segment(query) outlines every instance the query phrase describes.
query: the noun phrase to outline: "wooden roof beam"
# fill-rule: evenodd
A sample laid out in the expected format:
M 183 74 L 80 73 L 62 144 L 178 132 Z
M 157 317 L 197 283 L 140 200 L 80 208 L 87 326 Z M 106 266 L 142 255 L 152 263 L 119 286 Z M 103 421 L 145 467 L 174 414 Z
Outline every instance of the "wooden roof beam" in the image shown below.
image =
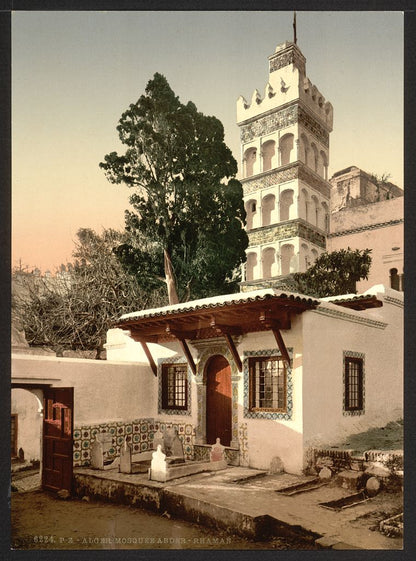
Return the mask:
M 216 318 L 212 315 L 210 323 L 210 327 L 214 329 L 217 333 L 221 334 L 228 333 L 229 335 L 233 335 L 238 336 L 243 334 L 243 328 L 239 325 L 228 325 L 221 322 L 219 323 Z
M 272 331 L 276 340 L 279 349 L 281 353 L 283 358 L 287 364 L 287 366 L 290 366 L 290 357 L 287 349 L 279 329 L 272 329 Z
M 188 345 L 185 339 L 179 339 L 179 342 L 184 353 L 188 363 L 194 375 L 196 375 L 196 366 L 191 353 Z
M 178 329 L 169 324 L 167 324 L 165 328 L 165 330 L 166 334 L 171 335 L 177 339 L 180 340 L 188 339 L 192 339 L 196 337 L 197 331 L 195 330 L 184 330 Z
M 212 317 L 210 327 L 214 328 L 216 332 L 224 336 L 227 343 L 229 349 L 232 355 L 237 367 L 240 373 L 242 370 L 242 363 L 236 347 L 234 342 L 232 338 L 232 334 L 237 335 L 241 335 L 242 331 L 241 327 L 234 326 L 230 326 L 218 325 L 215 320 L 215 317 Z
M 149 362 L 149 364 L 152 370 L 154 375 L 157 376 L 157 368 L 156 364 L 148 347 L 145 341 L 140 341 L 143 349 Z
M 239 372 L 242 372 L 242 363 L 236 347 L 231 335 L 228 333 L 223 333 L 223 335 L 226 340 L 229 349 L 232 355 Z
M 150 335 L 152 334 L 146 334 L 146 336 L 142 335 L 140 330 L 130 327 L 130 331 L 132 339 L 137 342 L 143 342 L 141 341 L 156 343 L 158 342 L 158 337 L 156 334 Z
M 279 317 L 271 317 L 269 312 L 262 310 L 259 315 L 259 322 L 269 329 L 283 329 L 287 330 L 291 328 L 291 323 L 290 314 L 287 312 L 282 313 Z

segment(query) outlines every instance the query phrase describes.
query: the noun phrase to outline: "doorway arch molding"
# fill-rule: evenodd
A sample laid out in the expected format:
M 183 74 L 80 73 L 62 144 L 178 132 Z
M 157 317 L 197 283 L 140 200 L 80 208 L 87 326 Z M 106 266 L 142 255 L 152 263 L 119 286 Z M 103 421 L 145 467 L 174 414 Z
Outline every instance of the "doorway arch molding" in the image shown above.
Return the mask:
M 208 340 L 191 342 L 198 351 L 198 358 L 196 378 L 197 392 L 197 416 L 196 439 L 196 444 L 206 444 L 206 398 L 207 368 L 209 361 L 213 356 L 220 355 L 224 357 L 230 365 L 232 398 L 231 406 L 232 410 L 231 417 L 232 415 L 232 437 L 229 447 L 239 449 L 238 432 L 238 383 L 241 377 L 231 353 L 226 342 L 220 339 Z

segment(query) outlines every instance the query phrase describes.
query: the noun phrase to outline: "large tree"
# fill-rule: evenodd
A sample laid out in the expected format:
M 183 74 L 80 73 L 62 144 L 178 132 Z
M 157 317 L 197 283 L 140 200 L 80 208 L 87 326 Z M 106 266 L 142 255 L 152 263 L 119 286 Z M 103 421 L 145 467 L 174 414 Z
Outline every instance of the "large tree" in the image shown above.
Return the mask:
M 170 303 L 236 290 L 236 272 L 244 261 L 248 238 L 244 229 L 245 215 L 241 183 L 235 179 L 237 164 L 224 140 L 223 126 L 217 118 L 201 114 L 192 102 L 183 105 L 170 87 L 165 77 L 157 72 L 147 85 L 144 94 L 122 114 L 117 128 L 121 142 L 127 147 L 125 153 L 120 155 L 115 152 L 106 155 L 101 165 L 110 181 L 117 184 L 123 183 L 134 190 L 129 200 L 134 211 L 126 211 L 126 229 L 134 237 L 147 241 L 138 248 L 132 243 L 123 244 L 118 253 L 132 272 L 138 267 L 143 271 L 143 262 L 147 263 L 149 276 L 154 279 L 163 276 L 167 286 Z
M 144 290 L 139 286 L 137 279 L 124 270 L 113 250 L 125 240 L 125 234 L 109 229 L 100 234 L 86 228 L 78 230 L 73 262 L 61 267 L 60 271 L 54 276 L 41 276 L 38 271 L 34 273 L 15 271 L 13 277 L 13 319 L 18 329 L 23 329 L 28 343 L 33 346 L 49 347 L 56 351 L 69 350 L 96 351 L 96 358 L 100 357 L 106 337 L 106 332 L 121 314 L 152 306 L 157 306 L 165 303 L 159 291 Z
M 356 283 L 361 280 L 367 279 L 371 264 L 371 249 L 367 249 L 361 250 L 357 249 L 353 250 L 349 248 L 331 252 L 326 252 L 320 255 L 315 262 L 306 272 L 293 274 L 292 280 L 288 279 L 286 283 L 290 289 L 306 294 L 318 297 L 325 297 L 346 294 L 356 293 Z

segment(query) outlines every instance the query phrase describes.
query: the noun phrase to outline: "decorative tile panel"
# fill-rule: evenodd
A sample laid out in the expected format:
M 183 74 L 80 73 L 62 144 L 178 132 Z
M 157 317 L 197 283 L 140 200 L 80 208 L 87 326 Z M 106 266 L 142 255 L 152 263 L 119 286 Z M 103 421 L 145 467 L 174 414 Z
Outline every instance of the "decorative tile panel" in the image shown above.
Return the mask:
M 300 161 L 297 161 L 275 169 L 261 173 L 251 177 L 242 179 L 243 189 L 244 196 L 248 195 L 259 190 L 277 185 L 295 179 L 299 179 L 303 181 L 313 188 L 329 200 L 331 187 L 328 182 L 313 171 Z
M 298 108 L 298 120 L 299 124 L 303 125 L 305 129 L 314 135 L 325 147 L 329 148 L 329 134 L 327 130 L 321 125 L 319 123 L 316 118 L 313 117 L 300 106 Z
M 292 47 L 287 49 L 282 53 L 277 53 L 269 57 L 269 72 L 271 73 L 291 64 L 294 64 L 300 71 L 304 76 L 305 72 L 306 59 L 296 47 L 292 46 Z
M 96 434 L 106 432 L 112 436 L 112 444 L 108 452 L 104 452 L 104 460 L 111 460 L 120 455 L 120 449 L 124 442 L 125 438 L 132 443 L 134 452 L 136 453 L 149 448 L 150 434 L 153 441 L 153 431 L 150 431 L 150 427 L 153 427 L 154 419 L 139 419 L 134 421 L 99 423 L 101 424 L 87 425 L 74 428 L 73 435 L 73 464 L 75 467 L 84 466 L 89 466 L 91 459 L 91 445 L 96 439 Z
M 244 417 L 256 419 L 283 420 L 292 420 L 293 403 L 293 399 L 292 395 L 293 391 L 292 374 L 292 368 L 287 366 L 286 377 L 287 386 L 286 390 L 287 412 L 254 411 L 251 411 L 249 407 L 249 363 L 248 358 L 258 356 L 273 356 L 280 357 L 282 356 L 279 349 L 268 349 L 270 350 L 248 351 L 244 352 L 243 368 L 244 376 Z M 288 348 L 289 355 L 292 359 L 293 350 L 294 349 Z
M 310 225 L 302 219 L 295 219 L 284 223 L 253 229 L 248 232 L 249 247 L 256 246 L 262 244 L 275 242 L 300 237 L 312 243 L 321 248 L 325 249 L 326 245 L 326 236 L 319 232 L 316 227 Z
M 296 123 L 297 121 L 297 105 L 293 104 L 292 106 L 278 110 L 278 109 L 245 125 L 241 125 L 241 130 L 240 135 L 242 145 L 252 141 L 253 139 L 287 127 Z
M 194 460 L 195 428 L 192 424 L 183 422 L 175 423 L 166 422 L 148 418 L 132 420 L 131 421 L 102 423 L 97 425 L 89 426 L 75 427 L 74 432 L 73 455 L 73 464 L 75 467 L 84 466 L 89 466 L 91 459 L 90 452 L 92 443 L 95 439 L 96 432 L 106 432 L 112 435 L 112 445 L 109 451 L 104 454 L 104 460 L 112 460 L 120 455 L 120 449 L 123 444 L 125 439 L 132 444 L 133 449 L 133 453 L 137 453 L 153 449 L 153 442 L 154 434 L 159 428 L 162 432 L 167 428 L 172 427 L 176 429 L 183 446 L 185 459 L 190 460 Z M 85 434 L 85 438 L 81 435 Z
M 240 465 L 242 466 L 249 467 L 248 441 L 248 434 L 247 423 L 239 423 L 239 432 L 238 436 L 240 452 Z
M 246 124 L 241 125 L 240 138 L 243 145 L 249 143 L 255 139 L 290 126 L 297 123 L 301 125 L 319 141 L 323 145 L 327 148 L 329 147 L 329 132 L 318 121 L 316 117 L 312 115 L 296 102 L 290 106 L 275 110 Z
M 194 452 L 194 457 L 195 461 L 209 461 L 210 459 L 210 447 L 209 447 L 205 445 L 195 445 Z

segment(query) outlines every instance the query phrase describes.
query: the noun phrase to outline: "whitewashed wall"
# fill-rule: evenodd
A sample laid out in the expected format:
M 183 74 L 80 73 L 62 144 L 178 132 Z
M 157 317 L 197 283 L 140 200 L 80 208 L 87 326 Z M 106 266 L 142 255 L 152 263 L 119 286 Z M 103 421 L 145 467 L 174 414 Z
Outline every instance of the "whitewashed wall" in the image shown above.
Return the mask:
M 287 348 L 293 349 L 292 390 L 293 405 L 290 420 L 276 419 L 271 420 L 263 418 L 248 418 L 244 416 L 244 373 L 242 373 L 239 383 L 239 425 L 246 425 L 248 466 L 259 469 L 269 469 L 273 458 L 279 457 L 283 463 L 285 470 L 292 473 L 300 473 L 302 466 L 303 451 L 302 432 L 302 411 L 303 407 L 302 400 L 302 339 L 301 316 L 292 321 L 292 326 L 290 330 L 282 330 L 281 332 Z M 244 351 L 255 351 L 278 348 L 275 338 L 270 331 L 248 334 L 243 339 L 238 349 L 242 360 Z
M 148 365 L 143 363 L 120 363 L 109 361 L 96 361 L 92 360 L 25 355 L 12 355 L 12 378 L 14 382 L 39 382 L 46 381 L 56 387 L 74 387 L 74 425 L 100 423 L 110 420 L 114 421 L 152 416 L 154 412 L 154 403 L 157 402 L 156 379 Z
M 304 343 L 304 375 L 303 382 L 304 404 L 304 422 L 303 431 L 305 448 L 312 445 L 323 446 L 341 443 L 347 436 L 364 431 L 371 427 L 382 426 L 403 416 L 403 311 L 400 301 L 402 297 L 401 293 L 387 289 L 385 295 L 397 300 L 393 303 L 388 301 L 383 294 L 378 294 L 379 299 L 383 299 L 383 308 L 357 312 L 329 304 L 321 305 L 322 309 L 303 315 L 304 321 L 303 339 Z M 364 413 L 359 415 L 345 414 L 343 410 L 343 351 L 357 352 L 364 354 L 364 386 L 365 390 Z M 329 315 L 324 315 L 321 311 L 326 311 Z

